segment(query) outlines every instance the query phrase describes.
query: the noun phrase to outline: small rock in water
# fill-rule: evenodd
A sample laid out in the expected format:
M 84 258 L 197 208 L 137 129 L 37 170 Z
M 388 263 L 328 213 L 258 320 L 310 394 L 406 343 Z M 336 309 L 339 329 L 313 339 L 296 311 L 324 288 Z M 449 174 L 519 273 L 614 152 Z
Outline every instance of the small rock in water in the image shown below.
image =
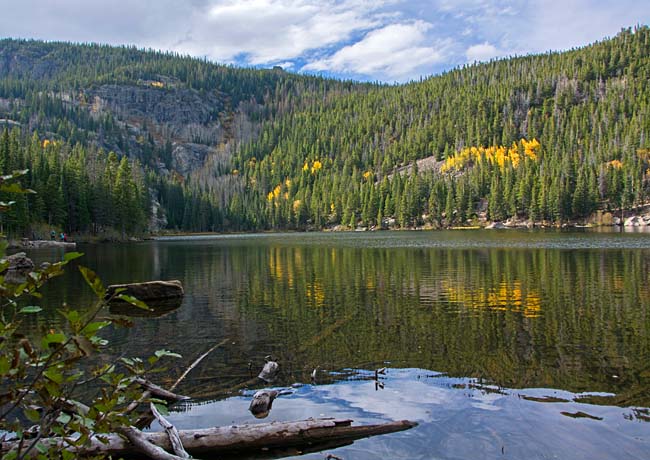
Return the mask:
M 272 360 L 271 356 L 267 356 L 265 359 L 267 360 L 262 370 L 257 377 L 259 378 L 267 383 L 272 383 L 276 378 L 279 372 L 279 364 Z
M 278 396 L 278 392 L 274 390 L 260 390 L 253 395 L 253 399 L 250 404 L 249 409 L 253 416 L 257 418 L 263 418 L 267 417 L 272 407 L 273 400 Z

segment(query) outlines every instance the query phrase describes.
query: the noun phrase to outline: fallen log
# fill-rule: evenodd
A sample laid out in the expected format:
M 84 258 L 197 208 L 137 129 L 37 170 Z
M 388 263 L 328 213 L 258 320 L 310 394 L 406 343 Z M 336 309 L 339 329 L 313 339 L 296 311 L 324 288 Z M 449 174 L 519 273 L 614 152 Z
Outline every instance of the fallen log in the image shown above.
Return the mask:
M 217 427 L 204 429 L 179 431 L 179 436 L 186 451 L 193 456 L 231 452 L 250 452 L 301 447 L 308 449 L 316 448 L 320 445 L 345 444 L 361 438 L 407 430 L 416 426 L 416 422 L 404 420 L 371 425 L 352 426 L 352 419 L 309 419 L 295 422 L 276 422 L 252 425 Z M 89 446 L 77 448 L 67 445 L 61 438 L 45 438 L 40 441 L 45 445 L 55 445 L 62 449 L 66 449 L 78 455 L 101 455 L 117 457 L 141 455 L 142 451 L 135 447 L 127 440 L 117 434 L 103 436 L 103 442 L 96 438 L 92 438 Z M 168 451 L 172 451 L 172 445 L 166 432 L 144 432 L 141 437 L 143 441 Z M 0 452 L 3 454 L 17 447 L 18 441 L 1 443 Z

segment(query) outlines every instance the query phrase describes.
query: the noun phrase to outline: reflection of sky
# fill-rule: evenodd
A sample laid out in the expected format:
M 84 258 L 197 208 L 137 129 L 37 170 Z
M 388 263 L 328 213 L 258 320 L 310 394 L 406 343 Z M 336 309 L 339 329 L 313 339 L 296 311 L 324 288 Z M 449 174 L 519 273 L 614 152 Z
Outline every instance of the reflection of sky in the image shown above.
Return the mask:
M 376 391 L 374 381 L 361 379 L 345 380 L 336 384 L 319 386 L 307 385 L 294 389 L 292 394 L 280 396 L 274 403 L 270 416 L 263 420 L 256 420 L 247 410 L 253 392 L 221 401 L 192 406 L 188 412 L 170 414 L 169 418 L 178 428 L 187 429 L 222 425 L 294 420 L 316 417 L 350 418 L 364 424 L 392 420 L 408 419 L 420 422 L 419 426 L 411 430 L 359 441 L 337 450 L 335 454 L 345 459 L 432 458 L 460 459 L 481 458 L 516 459 L 557 458 L 585 459 L 618 458 L 648 458 L 650 442 L 650 424 L 624 418 L 631 413 L 631 409 L 583 404 L 572 401 L 578 395 L 564 391 L 545 389 L 490 391 L 469 384 L 476 383 L 468 379 L 451 378 L 416 369 L 389 369 L 387 375 L 381 378 L 386 387 Z M 563 399 L 570 402 L 546 403 L 527 400 L 521 396 L 540 398 L 549 397 Z M 603 419 L 572 418 L 561 413 L 583 412 Z M 323 459 L 321 453 L 308 455 L 300 458 Z

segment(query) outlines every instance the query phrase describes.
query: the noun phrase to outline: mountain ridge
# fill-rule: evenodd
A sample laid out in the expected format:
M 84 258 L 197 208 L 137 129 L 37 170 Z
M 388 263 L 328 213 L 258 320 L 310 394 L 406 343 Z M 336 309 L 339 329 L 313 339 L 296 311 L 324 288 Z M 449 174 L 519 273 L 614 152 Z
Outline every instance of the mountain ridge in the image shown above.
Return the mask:
M 583 217 L 596 210 L 645 203 L 648 194 L 647 159 L 642 153 L 648 146 L 648 27 L 641 26 L 583 48 L 499 60 L 466 66 L 404 85 L 382 85 L 335 80 L 271 70 L 239 69 L 166 53 L 93 45 L 56 44 L 30 41 L 0 40 L 0 117 L 20 124 L 27 135 L 38 130 L 40 138 L 103 148 L 139 161 L 157 201 L 161 203 L 171 228 L 190 230 L 313 228 L 332 226 L 380 225 L 388 215 L 407 227 L 428 223 L 443 227 L 477 221 L 483 201 L 494 202 L 484 217 L 494 220 L 515 217 L 554 222 Z M 412 165 L 427 158 L 438 165 L 472 147 L 510 149 L 523 139 L 541 141 L 540 154 L 535 164 L 522 161 L 521 167 L 488 165 L 478 155 L 469 166 L 444 175 L 438 167 L 392 180 L 395 171 L 419 170 Z M 203 200 L 219 217 L 211 224 L 195 225 L 198 211 L 186 212 Z M 172 196 L 181 194 L 183 199 L 172 204 Z

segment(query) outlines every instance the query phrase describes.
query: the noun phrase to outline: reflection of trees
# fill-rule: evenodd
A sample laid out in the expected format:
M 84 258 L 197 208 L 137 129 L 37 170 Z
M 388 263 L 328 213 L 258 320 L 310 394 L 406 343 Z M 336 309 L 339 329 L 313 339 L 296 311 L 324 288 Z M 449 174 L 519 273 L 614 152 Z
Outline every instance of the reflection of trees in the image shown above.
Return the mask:
M 285 380 L 307 380 L 313 367 L 330 370 L 351 367 L 370 367 L 389 360 L 394 367 L 417 367 L 448 372 L 453 375 L 483 377 L 509 387 L 553 387 L 576 391 L 610 391 L 621 394 L 621 401 L 640 404 L 650 383 L 650 289 L 648 285 L 650 253 L 640 250 L 584 250 L 580 251 L 480 249 L 375 249 L 281 244 L 274 240 L 239 239 L 196 243 L 186 242 L 88 248 L 83 263 L 98 271 L 107 283 L 178 278 L 184 283 L 186 295 L 182 308 L 167 316 L 152 320 L 137 320 L 134 329 L 114 332 L 115 351 L 141 355 L 160 348 L 174 349 L 190 359 L 227 336 L 234 342 L 211 355 L 186 385 L 226 388 L 248 379 L 248 360 L 260 365 L 263 355 L 274 354 L 283 366 Z M 76 274 L 51 289 L 51 294 L 78 306 L 91 297 Z M 44 314 L 45 321 L 53 320 L 55 314 Z
M 650 326 L 647 309 L 650 303 L 647 281 L 649 255 L 641 251 L 482 250 L 414 250 L 268 247 L 259 275 L 248 278 L 249 286 L 236 298 L 245 316 L 266 323 L 268 333 L 276 337 L 287 358 L 307 367 L 319 364 L 338 368 L 390 361 L 397 366 L 414 366 L 447 371 L 455 375 L 481 376 L 510 387 L 541 386 L 557 387 L 578 391 L 619 391 L 636 385 L 640 379 L 650 384 L 644 371 L 648 357 Z M 325 332 L 327 339 L 317 340 Z

